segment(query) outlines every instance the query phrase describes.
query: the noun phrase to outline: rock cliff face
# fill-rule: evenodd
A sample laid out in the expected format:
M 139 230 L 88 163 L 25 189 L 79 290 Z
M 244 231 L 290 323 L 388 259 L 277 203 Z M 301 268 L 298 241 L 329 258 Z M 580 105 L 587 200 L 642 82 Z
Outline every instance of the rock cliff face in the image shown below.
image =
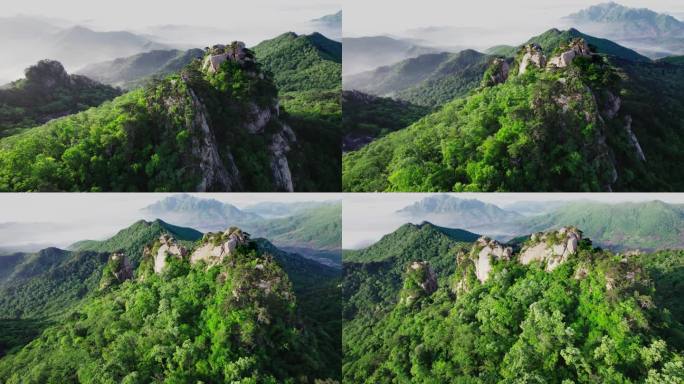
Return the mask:
M 491 268 L 491 261 L 498 260 L 510 260 L 512 255 L 512 247 L 505 247 L 497 241 L 486 237 L 480 237 L 473 249 L 473 259 L 475 267 L 475 273 L 479 281 L 484 283 L 488 279 Z
M 162 273 L 167 264 L 167 257 L 184 258 L 187 256 L 188 252 L 186 248 L 178 244 L 174 238 L 166 234 L 159 237 L 159 242 L 160 244 L 154 256 L 154 273 Z
M 487 73 L 486 85 L 490 85 L 489 86 L 498 84 L 503 83 L 507 80 L 509 75 L 510 67 L 508 63 L 505 59 L 499 58 L 495 58 L 490 65 L 489 69 Z
M 115 253 L 110 256 L 110 260 L 109 262 L 112 267 L 112 272 L 114 276 L 118 281 L 120 283 L 133 278 L 133 269 L 131 264 L 127 257 L 122 253 Z
M 524 74 L 531 65 L 537 68 L 544 68 L 546 65 L 546 58 L 543 52 L 541 47 L 537 44 L 529 44 L 523 47 L 524 53 L 520 61 L 519 70 L 518 74 Z
M 407 268 L 404 286 L 401 296 L 400 303 L 407 305 L 411 305 L 419 298 L 430 295 L 437 290 L 438 286 L 436 274 L 427 261 L 413 261 Z
M 541 233 L 533 234 L 529 241 L 521 251 L 519 258 L 520 263 L 526 265 L 537 261 L 546 263 L 546 270 L 551 271 L 556 268 L 564 262 L 571 256 L 577 253 L 580 240 L 582 239 L 582 235 L 580 231 L 572 227 L 564 227 L 555 232 Z
M 240 159 L 240 152 L 243 158 L 252 155 L 261 158 L 260 154 L 245 153 L 243 142 L 264 142 L 265 146 L 252 151 L 265 152 L 263 158 L 268 160 L 263 170 L 271 182 L 271 189 L 275 191 L 294 191 L 293 179 L 287 156 L 297 141 L 295 133 L 280 117 L 280 108 L 275 87 L 272 82 L 261 73 L 252 53 L 242 42 L 234 42 L 228 45 L 217 45 L 208 49 L 200 67 L 182 71 L 179 77 L 158 86 L 155 97 L 148 107 L 155 118 L 161 122 L 170 136 L 175 136 L 185 131 L 188 138 L 186 148 L 181 152 L 188 157 L 186 161 L 192 177 L 197 179 L 193 189 L 200 192 L 213 191 L 241 191 L 251 187 L 248 181 L 254 176 L 243 169 L 256 166 Z M 233 66 L 223 66 L 227 62 L 232 62 Z M 157 108 L 160 103 L 164 108 Z

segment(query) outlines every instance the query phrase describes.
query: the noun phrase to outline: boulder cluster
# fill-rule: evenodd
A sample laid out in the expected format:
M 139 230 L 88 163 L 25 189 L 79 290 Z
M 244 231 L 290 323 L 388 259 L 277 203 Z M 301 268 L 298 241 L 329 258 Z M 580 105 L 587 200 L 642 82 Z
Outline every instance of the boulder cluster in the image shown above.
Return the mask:
M 202 67 L 203 71 L 214 73 L 218 71 L 222 63 L 230 60 L 239 64 L 252 63 L 254 62 L 254 57 L 251 51 L 247 49 L 244 42 L 239 41 L 235 41 L 228 45 L 218 44 L 206 49 L 208 53 L 204 60 Z
M 205 261 L 209 266 L 220 264 L 225 258 L 233 253 L 239 246 L 248 244 L 250 238 L 249 234 L 236 227 L 232 227 L 223 232 L 208 233 L 204 236 L 203 245 L 196 249 L 190 256 L 190 262 L 194 264 L 200 261 Z
M 540 69 L 547 68 L 545 69 L 564 68 L 570 65 L 575 58 L 580 57 L 590 57 L 593 55 L 586 41 L 582 38 L 576 38 L 571 41 L 566 49 L 559 54 L 547 60 L 540 45 L 533 43 L 525 45 L 522 49 L 523 53 L 522 57 L 520 61 L 518 74 L 524 74 L 528 68 L 535 67 Z
M 536 233 L 532 235 L 529 241 L 522 249 L 519 258 L 520 263 L 525 265 L 537 261 L 545 263 L 547 271 L 551 271 L 556 268 L 568 259 L 572 255 L 576 254 L 582 237 L 582 232 L 573 227 L 562 227 L 558 231 L 554 231 L 545 233 Z

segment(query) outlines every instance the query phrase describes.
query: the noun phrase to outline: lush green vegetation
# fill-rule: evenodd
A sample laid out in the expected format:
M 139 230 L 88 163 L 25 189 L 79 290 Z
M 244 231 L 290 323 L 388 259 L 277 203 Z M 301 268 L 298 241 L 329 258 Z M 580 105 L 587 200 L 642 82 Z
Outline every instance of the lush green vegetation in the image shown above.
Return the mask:
M 383 136 L 391 132 L 407 127 L 430 112 L 429 108 L 393 99 L 368 95 L 358 91 L 344 91 L 342 95 L 342 105 L 344 112 L 342 119 L 342 134 L 344 135 L 343 150 L 355 150 L 366 144 L 368 140 Z
M 478 236 L 469 232 L 438 227 L 428 223 L 418 225 L 406 224 L 366 249 L 355 251 L 345 251 L 343 258 L 344 281 L 342 286 L 343 304 L 343 318 L 350 321 L 360 312 L 382 314 L 394 307 L 399 298 L 398 293 L 403 284 L 402 277 L 409 262 L 415 260 L 426 260 L 435 268 L 439 282 L 444 284 L 449 275 L 455 271 L 456 265 L 449 256 L 468 247 L 470 242 L 476 240 Z
M 68 75 L 60 63 L 48 60 L 44 60 L 26 69 L 25 78 L 12 83 L 6 88 L 0 89 L 0 138 L 12 135 L 44 123 L 50 120 L 81 111 L 101 104 L 105 101 L 112 99 L 120 94 L 119 90 L 93 81 L 82 76 L 74 75 Z
M 341 43 L 328 39 L 319 33 L 314 33 L 310 35 L 298 35 L 292 32 L 288 32 L 273 39 L 264 41 L 256 45 L 253 49 L 258 60 L 264 64 L 264 68 L 274 74 L 274 80 L 278 88 L 282 92 L 314 90 L 324 90 L 339 89 L 341 85 L 341 75 L 342 47 Z
M 295 189 L 299 191 L 340 191 L 339 126 L 341 115 L 339 92 L 341 81 L 341 46 L 319 34 L 296 37 L 287 35 L 265 42 L 255 48 L 263 63 L 226 61 L 216 74 L 202 71 L 198 59 L 180 69 L 179 64 L 187 62 L 192 52 L 170 61 L 166 72 L 176 71 L 165 79 L 152 80 L 145 89 L 135 90 L 97 108 L 59 120 L 0 141 L 0 191 L 191 191 L 195 189 L 269 191 L 278 189 L 271 171 L 271 138 L 284 123 L 290 126 L 297 137 L 286 154 Z M 205 142 L 204 121 L 219 153 L 221 165 L 227 169 L 233 184 L 227 188 L 225 179 L 204 181 L 203 177 L 213 173 L 202 168 L 211 149 L 203 151 L 200 144 Z M 256 106 L 257 111 L 273 108 L 272 117 L 261 134 L 253 134 L 243 127 L 253 123 Z M 276 116 L 278 92 L 283 101 L 281 117 Z M 146 56 L 132 62 L 155 60 Z
M 190 266 L 189 261 L 172 260 L 162 274 L 147 275 L 144 279 L 130 280 L 104 291 L 70 311 L 63 321 L 46 329 L 41 336 L 16 353 L 4 357 L 0 362 L 0 380 L 6 383 L 79 382 L 103 383 L 196 382 L 292 383 L 339 378 L 339 366 L 327 364 L 316 334 L 300 324 L 295 295 L 288 277 L 272 258 L 254 249 L 243 247 L 230 255 L 223 264 L 208 268 L 203 262 Z
M 405 244 L 396 255 L 415 254 L 386 261 L 389 265 L 380 265 L 378 259 L 385 259 L 382 247 L 372 246 L 366 250 L 365 261 L 346 262 L 343 295 L 345 305 L 343 378 L 345 382 L 368 383 L 418 382 L 423 383 L 452 382 L 456 383 L 549 382 L 675 383 L 684 380 L 684 360 L 682 354 L 684 331 L 681 302 L 681 271 L 684 264 L 684 254 L 680 251 L 664 251 L 654 255 L 618 255 L 592 248 L 590 241 L 582 241 L 579 252 L 549 273 L 538 262 L 523 266 L 514 260 L 495 262 L 486 282 L 481 284 L 466 264 L 470 261 L 457 249 L 420 255 L 424 242 Z M 405 272 L 414 255 L 428 261 L 439 277 L 439 289 L 430 295 L 418 295 L 413 305 L 397 304 L 405 280 L 413 280 Z M 368 294 L 380 292 L 385 301 Z M 466 277 L 470 284 L 458 284 Z M 408 286 L 421 289 L 408 281 Z
M 504 83 L 478 89 L 468 96 L 451 102 L 407 128 L 390 134 L 357 151 L 343 156 L 343 191 L 530 191 L 679 190 L 684 177 L 676 165 L 682 161 L 682 124 L 684 83 L 681 66 L 650 63 L 597 55 L 590 58 L 576 58 L 569 67 L 558 70 L 529 70 L 522 75 L 512 75 Z M 549 32 L 541 40 L 546 51 L 557 52 L 573 35 L 572 31 L 563 33 Z M 611 95 L 621 97 L 622 103 L 617 115 L 609 114 Z M 641 159 L 629 130 L 635 134 L 647 161 Z M 517 73 L 518 64 L 514 63 L 511 73 Z
M 39 336 L 45 328 L 53 323 L 48 320 L 36 319 L 0 319 L 0 327 L 2 331 L 0 334 L 0 358 L 6 354 L 15 352 L 20 348 Z

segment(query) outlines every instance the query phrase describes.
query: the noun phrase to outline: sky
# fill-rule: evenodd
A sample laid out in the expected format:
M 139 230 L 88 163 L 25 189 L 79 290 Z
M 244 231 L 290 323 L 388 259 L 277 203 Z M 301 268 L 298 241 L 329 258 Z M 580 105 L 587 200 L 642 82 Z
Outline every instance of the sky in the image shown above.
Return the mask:
M 139 210 L 149 205 L 174 194 L 154 193 L 41 193 L 38 194 L 0 194 L 0 249 L 4 248 L 36 244 L 43 248 L 47 246 L 65 247 L 79 240 L 92 239 L 98 240 L 107 238 L 145 216 Z M 339 199 L 340 194 L 292 193 L 202 193 L 190 195 L 202 198 L 211 198 L 243 208 L 259 202 L 286 202 L 323 201 Z
M 344 37 L 353 37 L 375 35 L 411 35 L 407 30 L 428 27 L 450 27 L 448 36 L 433 34 L 433 45 L 463 45 L 467 40 L 475 41 L 476 45 L 493 44 L 519 44 L 531 37 L 553 27 L 559 27 L 557 21 L 562 17 L 580 10 L 607 1 L 575 0 L 526 0 L 504 1 L 438 0 L 404 1 L 385 0 L 344 0 Z M 619 0 L 618 3 L 628 7 L 647 8 L 681 17 L 684 17 L 684 0 Z M 460 35 L 467 35 L 469 39 L 462 39 Z
M 406 219 L 393 214 L 398 210 L 431 195 L 427 193 L 411 193 L 367 194 L 343 194 L 343 229 L 342 244 L 344 249 L 356 249 L 365 247 L 377 241 L 384 235 L 392 232 L 406 223 Z M 684 194 L 662 193 L 647 193 L 643 194 L 631 193 L 455 193 L 449 195 L 463 199 L 477 199 L 484 202 L 497 205 L 502 208 L 515 202 L 526 201 L 560 201 L 589 200 L 610 203 L 648 201 L 659 200 L 669 203 L 684 204 Z
M 39 0 L 3 0 L 0 17 L 20 14 L 69 20 L 88 25 L 94 25 L 108 30 L 137 29 L 150 26 L 171 24 L 208 26 L 235 30 L 246 29 L 261 31 L 271 38 L 269 31 L 276 30 L 282 32 L 287 31 L 295 25 L 341 9 L 340 0 L 254 0 L 244 1 L 208 0 L 194 0 L 189 2 L 185 0 L 120 0 L 114 1 L 68 0 L 53 1 Z

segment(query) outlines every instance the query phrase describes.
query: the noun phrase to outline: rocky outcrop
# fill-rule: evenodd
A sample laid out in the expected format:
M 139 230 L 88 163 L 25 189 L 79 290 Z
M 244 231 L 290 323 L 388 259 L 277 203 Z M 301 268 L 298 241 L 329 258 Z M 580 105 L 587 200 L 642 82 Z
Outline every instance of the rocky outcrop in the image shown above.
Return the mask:
M 546 270 L 551 271 L 566 261 L 571 256 L 577 253 L 582 236 L 580 231 L 573 227 L 563 227 L 558 230 L 545 233 L 537 233 L 533 234 L 528 242 L 523 248 L 519 256 L 519 263 L 526 265 L 535 262 L 539 262 L 546 263 Z
M 243 65 L 248 62 L 254 62 L 254 57 L 252 52 L 248 50 L 243 42 L 236 41 L 228 45 L 215 45 L 212 47 L 207 49 L 207 53 L 202 65 L 202 70 L 210 73 L 214 73 L 218 71 L 223 63 L 229 60 L 237 63 Z
M 490 65 L 489 69 L 487 73 L 486 85 L 490 86 L 503 83 L 507 80 L 509 75 L 510 67 L 508 63 L 505 59 L 499 58 L 495 58 Z
M 110 256 L 109 263 L 112 273 L 119 283 L 121 283 L 125 281 L 133 278 L 133 269 L 131 264 L 127 257 L 122 253 L 115 253 Z
M 553 68 L 564 68 L 570 65 L 576 57 L 591 57 L 592 54 L 585 40 L 581 38 L 578 38 L 571 41 L 568 47 L 569 48 L 558 55 L 552 58 L 548 62 L 548 67 Z
M 621 98 L 615 95 L 609 91 L 605 91 L 605 100 L 603 112 L 604 116 L 608 119 L 613 119 L 618 113 L 621 107 Z
M 480 237 L 477 241 L 473 250 L 473 260 L 475 267 L 475 273 L 479 281 L 483 283 L 488 279 L 492 264 L 492 261 L 505 260 L 507 261 L 511 259 L 512 253 L 513 251 L 511 247 L 505 247 L 497 241 L 486 237 Z
M 190 261 L 192 264 L 203 261 L 210 266 L 222 263 L 224 259 L 233 253 L 239 246 L 248 244 L 250 238 L 249 234 L 236 227 L 232 227 L 223 232 L 211 233 L 204 234 L 203 245 L 196 249 L 190 256 Z
M 402 291 L 400 302 L 407 305 L 411 305 L 419 298 L 430 295 L 436 291 L 438 287 L 436 274 L 427 261 L 414 261 L 409 264 L 406 273 L 404 287 Z
M 546 58 L 543 52 L 541 47 L 537 44 L 531 43 L 533 44 L 528 44 L 523 47 L 524 53 L 520 61 L 519 70 L 519 74 L 524 74 L 531 65 L 537 68 L 544 68 L 546 65 Z
M 636 156 L 642 161 L 646 163 L 646 158 L 638 140 L 631 127 L 632 123 L 632 119 L 630 115 L 625 116 L 625 124 L 624 128 L 632 146 L 634 147 Z
M 162 234 L 159 239 L 159 246 L 156 253 L 153 254 L 154 260 L 153 268 L 155 273 L 162 273 L 167 264 L 167 257 L 185 258 L 187 256 L 188 252 L 186 248 L 178 244 L 174 238 L 166 234 Z

